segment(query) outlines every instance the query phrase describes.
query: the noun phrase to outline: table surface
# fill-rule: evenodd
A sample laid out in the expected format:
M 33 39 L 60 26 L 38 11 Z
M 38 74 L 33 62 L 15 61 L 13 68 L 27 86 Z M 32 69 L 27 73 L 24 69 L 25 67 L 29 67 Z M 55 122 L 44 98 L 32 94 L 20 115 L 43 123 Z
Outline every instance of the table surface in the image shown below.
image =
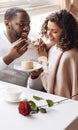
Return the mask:
M 47 111 L 47 113 L 43 114 L 44 113 L 33 114 L 28 116 L 24 116 L 20 114 L 19 115 L 18 108 L 18 103 L 12 103 L 5 101 L 3 97 L 2 96 L 2 92 L 4 88 L 14 86 L 19 87 L 21 86 L 18 86 L 4 82 L 0 81 L 0 129 L 3 130 L 33 130 L 31 129 L 38 130 L 78 130 L 78 101 L 68 99 L 68 100 L 61 103 L 53 106 L 54 107 L 46 107 Z M 45 99 L 50 99 L 56 102 L 65 98 L 58 96 L 57 96 L 43 92 L 37 91 L 38 90 L 34 90 L 27 88 L 21 87 L 22 90 L 24 95 L 25 95 L 27 100 L 34 100 L 33 97 L 33 95 L 41 97 Z M 47 102 L 43 101 L 34 101 L 38 104 L 36 105 L 43 105 Z

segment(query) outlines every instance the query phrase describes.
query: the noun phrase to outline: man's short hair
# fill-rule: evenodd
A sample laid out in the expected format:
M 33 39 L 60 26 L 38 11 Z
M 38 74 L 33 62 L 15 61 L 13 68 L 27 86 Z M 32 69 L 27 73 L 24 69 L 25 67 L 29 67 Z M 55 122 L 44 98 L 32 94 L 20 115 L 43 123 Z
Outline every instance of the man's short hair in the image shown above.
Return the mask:
M 4 16 L 4 20 L 10 20 L 16 16 L 18 14 L 16 13 L 21 13 L 22 12 L 26 14 L 27 15 L 27 19 L 31 20 L 30 19 L 29 14 L 28 15 L 27 11 L 22 8 L 18 7 L 14 7 L 7 9 Z

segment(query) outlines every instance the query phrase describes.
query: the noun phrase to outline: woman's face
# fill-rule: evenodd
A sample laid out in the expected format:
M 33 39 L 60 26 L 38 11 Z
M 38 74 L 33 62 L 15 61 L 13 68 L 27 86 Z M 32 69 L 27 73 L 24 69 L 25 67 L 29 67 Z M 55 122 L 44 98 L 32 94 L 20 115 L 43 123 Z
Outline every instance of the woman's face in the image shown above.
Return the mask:
M 61 35 L 62 34 L 62 30 L 56 23 L 48 21 L 47 28 L 47 35 L 51 43 L 58 43 Z

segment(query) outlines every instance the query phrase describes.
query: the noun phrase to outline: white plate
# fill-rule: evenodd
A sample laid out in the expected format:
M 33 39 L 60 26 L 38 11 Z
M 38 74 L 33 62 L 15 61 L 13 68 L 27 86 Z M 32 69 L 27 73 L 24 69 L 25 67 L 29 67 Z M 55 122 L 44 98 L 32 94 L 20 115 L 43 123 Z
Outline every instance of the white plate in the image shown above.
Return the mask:
M 20 66 L 22 65 L 16 65 L 15 63 L 14 68 L 14 69 L 26 72 L 31 72 L 36 70 L 42 68 L 42 65 L 37 62 L 33 62 L 34 64 L 33 69 L 25 69 Z
M 20 98 L 19 98 L 15 100 L 9 99 L 11 98 L 5 98 L 4 96 L 4 100 L 8 102 L 15 103 L 16 103 L 26 100 L 26 99 L 25 95 L 21 94 Z

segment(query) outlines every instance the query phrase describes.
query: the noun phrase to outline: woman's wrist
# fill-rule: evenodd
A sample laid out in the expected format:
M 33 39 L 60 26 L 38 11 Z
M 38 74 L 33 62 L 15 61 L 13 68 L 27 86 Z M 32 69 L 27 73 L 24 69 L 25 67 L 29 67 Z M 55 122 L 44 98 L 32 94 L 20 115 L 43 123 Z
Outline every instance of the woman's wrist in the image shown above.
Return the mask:
M 48 62 L 48 60 L 46 56 L 42 56 L 38 58 L 39 63 L 43 64 L 47 64 Z
M 38 58 L 38 60 L 42 65 L 44 72 L 47 72 L 48 70 L 48 61 L 47 57 L 43 56 L 42 56 Z

